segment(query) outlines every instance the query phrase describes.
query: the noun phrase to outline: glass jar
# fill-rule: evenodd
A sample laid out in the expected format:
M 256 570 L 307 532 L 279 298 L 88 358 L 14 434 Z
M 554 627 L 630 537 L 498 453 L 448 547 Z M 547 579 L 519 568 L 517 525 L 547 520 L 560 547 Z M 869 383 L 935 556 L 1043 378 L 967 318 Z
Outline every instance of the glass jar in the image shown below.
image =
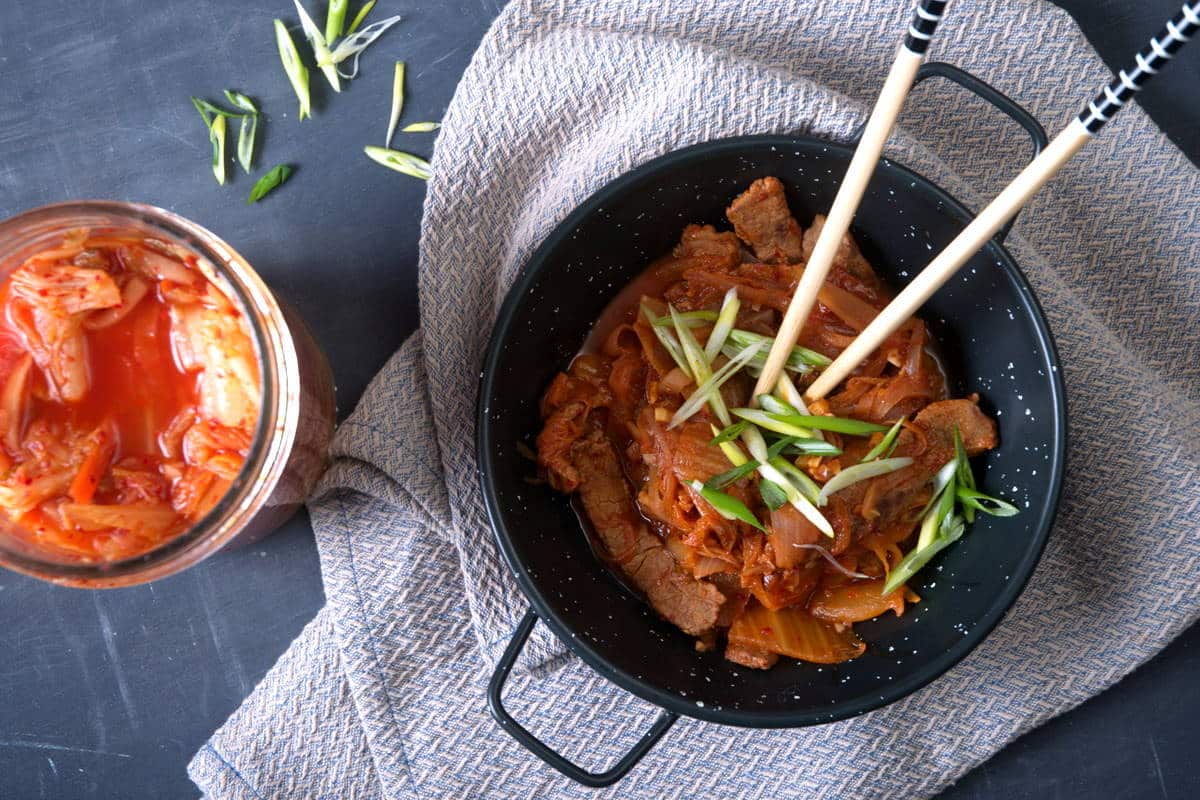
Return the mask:
M 223 498 L 196 525 L 149 551 L 121 561 L 91 563 L 42 547 L 14 534 L 11 522 L 0 522 L 0 566 L 63 585 L 85 588 L 108 588 L 139 584 L 177 573 L 227 546 L 252 542 L 275 530 L 300 507 L 325 467 L 336 416 L 332 375 L 327 361 L 296 311 L 278 301 L 245 259 L 211 232 L 171 212 L 151 206 L 113 201 L 78 201 L 39 207 L 0 222 L 0 281 L 36 252 L 58 245 L 69 230 L 84 228 L 130 233 L 163 240 L 191 251 L 216 276 L 219 287 L 246 314 L 262 377 L 261 411 L 253 440 L 243 468 Z

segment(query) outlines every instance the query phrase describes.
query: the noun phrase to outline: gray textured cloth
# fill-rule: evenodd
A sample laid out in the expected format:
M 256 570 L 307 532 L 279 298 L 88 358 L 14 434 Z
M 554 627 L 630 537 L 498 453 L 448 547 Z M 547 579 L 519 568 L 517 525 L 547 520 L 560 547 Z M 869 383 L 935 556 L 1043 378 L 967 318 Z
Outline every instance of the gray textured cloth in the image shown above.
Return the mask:
M 844 141 L 882 82 L 910 2 L 858 4 L 773 0 L 555 2 L 522 0 L 507 8 L 483 42 L 446 115 L 426 204 L 421 250 L 421 329 L 388 363 L 337 437 L 334 466 L 311 505 L 329 601 L 322 613 L 190 766 L 193 779 L 213 798 L 618 797 L 909 797 L 933 794 L 1021 733 L 1105 688 L 1156 652 L 1196 617 L 1200 607 L 1197 455 L 1200 304 L 1200 177 L 1137 108 L 1122 114 L 1025 212 L 1010 245 L 1044 303 L 1061 349 L 1071 410 L 1071 461 L 1059 521 L 1038 571 L 1010 615 L 972 655 L 935 683 L 896 704 L 853 720 L 798 731 L 751 731 L 683 720 L 617 788 L 593 792 L 570 783 L 518 746 L 487 717 L 483 694 L 490 665 L 526 606 L 496 551 L 475 483 L 472 422 L 480 355 L 506 288 L 537 244 L 574 206 L 611 179 L 650 158 L 691 143 L 729 135 L 798 130 Z M 1012 95 L 1057 130 L 1107 74 L 1064 12 L 1032 0 L 963 1 L 953 5 L 931 55 L 966 67 Z M 630 746 L 654 711 L 596 676 L 542 632 L 538 646 L 511 682 L 511 710 L 553 745 L 597 770 Z M 1018 132 L 951 87 L 930 84 L 915 91 L 888 153 L 976 206 L 1017 169 L 1026 145 Z

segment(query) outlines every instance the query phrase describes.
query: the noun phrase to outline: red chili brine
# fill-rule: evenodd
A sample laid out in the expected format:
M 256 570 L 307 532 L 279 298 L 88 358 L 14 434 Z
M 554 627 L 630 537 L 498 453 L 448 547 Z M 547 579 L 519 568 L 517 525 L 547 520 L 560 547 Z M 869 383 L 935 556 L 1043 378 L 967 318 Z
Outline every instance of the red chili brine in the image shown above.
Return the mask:
M 129 585 L 177 572 L 233 541 L 265 535 L 298 507 L 323 469 L 335 410 L 328 366 L 300 320 L 278 302 L 245 261 L 211 233 L 161 209 L 118 203 L 88 202 L 41 208 L 0 223 L 0 526 L 0 564 L 59 583 L 89 587 Z

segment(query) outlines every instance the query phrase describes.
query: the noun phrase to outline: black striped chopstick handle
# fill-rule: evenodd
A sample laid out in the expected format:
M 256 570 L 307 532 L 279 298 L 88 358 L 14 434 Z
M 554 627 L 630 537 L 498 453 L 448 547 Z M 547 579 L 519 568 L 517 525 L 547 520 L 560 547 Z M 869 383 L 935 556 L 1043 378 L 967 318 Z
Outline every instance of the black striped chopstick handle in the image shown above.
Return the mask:
M 916 7 L 904 43 L 906 48 L 916 54 L 923 55 L 926 51 L 939 22 L 943 16 L 949 0 L 921 0 Z
M 1081 112 L 1078 119 L 1089 133 L 1095 134 L 1156 74 L 1163 68 L 1172 57 L 1200 28 L 1200 0 L 1188 0 L 1181 9 L 1135 58 L 1135 67 L 1130 70 L 1121 69 L 1117 75 Z

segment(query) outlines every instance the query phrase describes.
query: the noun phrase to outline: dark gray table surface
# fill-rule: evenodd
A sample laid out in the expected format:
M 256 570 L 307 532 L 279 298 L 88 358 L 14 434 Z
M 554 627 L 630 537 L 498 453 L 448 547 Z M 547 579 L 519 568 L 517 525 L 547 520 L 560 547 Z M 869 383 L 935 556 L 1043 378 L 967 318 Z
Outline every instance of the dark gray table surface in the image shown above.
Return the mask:
M 416 324 L 416 259 L 423 186 L 367 162 L 360 148 L 381 140 L 386 124 L 393 57 L 409 62 L 407 120 L 439 119 L 476 44 L 501 5 L 500 0 L 381 0 L 375 18 L 396 9 L 407 18 L 364 58 L 363 75 L 334 97 L 314 72 L 317 116 L 299 125 L 294 99 L 281 74 L 271 34 L 272 15 L 295 19 L 285 0 L 95 0 L 41 0 L 35 3 L 6 2 L 0 17 L 0 217 L 43 203 L 90 196 L 136 200 L 164 206 L 209 227 L 242 251 L 280 295 L 296 304 L 335 365 L 341 414 L 349 413 L 369 379 Z M 323 602 L 317 557 L 307 519 L 299 516 L 278 534 L 249 549 L 222 554 L 181 575 L 143 587 L 98 593 L 57 588 L 13 574 L 0 573 L 0 798 L 169 798 L 197 796 L 184 771 L 189 757 L 252 689 Z M 1196 741 L 1200 740 L 1200 703 L 1194 677 L 1200 673 L 1200 629 L 1194 628 L 1148 665 L 1106 693 L 1018 741 L 944 794 L 955 799 L 1071 797 L 1178 798 L 1200 796 Z M 263 167 L 284 161 L 298 166 L 291 183 L 258 207 L 243 204 L 253 180 L 236 173 L 230 186 L 217 187 L 208 170 L 208 143 L 188 95 L 218 98 L 223 87 L 237 87 L 259 99 L 267 114 L 260 150 Z M 404 146 L 428 154 L 431 137 L 406 138 Z

